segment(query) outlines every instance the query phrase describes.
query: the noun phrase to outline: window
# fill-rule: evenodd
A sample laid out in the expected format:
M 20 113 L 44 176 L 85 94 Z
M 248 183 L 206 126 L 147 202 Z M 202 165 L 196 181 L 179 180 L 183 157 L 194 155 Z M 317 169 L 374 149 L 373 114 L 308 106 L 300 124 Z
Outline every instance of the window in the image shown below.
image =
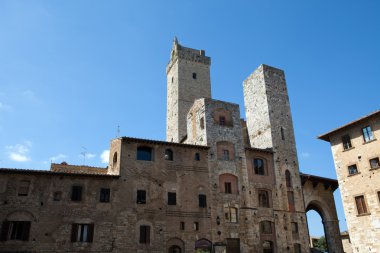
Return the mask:
M 81 201 L 82 199 L 82 186 L 72 186 L 71 200 L 74 201 Z
M 229 157 L 229 150 L 223 150 L 223 160 L 227 161 L 230 160 Z
M 266 241 L 268 240 L 264 241 L 262 245 L 263 249 L 263 253 L 273 253 L 274 251 L 273 246 L 273 242 L 271 241 Z
M 225 126 L 226 124 L 226 120 L 225 116 L 219 116 L 219 125 L 221 126 Z
M 380 164 L 378 156 L 377 158 L 374 158 L 369 160 L 371 169 L 375 169 L 380 167 Z
M 364 141 L 367 142 L 374 140 L 373 134 L 370 126 L 367 126 L 363 128 L 362 131 Z
M 140 234 L 139 243 L 143 244 L 147 244 L 150 243 L 150 226 L 149 226 L 144 225 L 140 226 Z
M 380 191 L 377 192 L 377 193 L 379 201 L 380 201 Z
M 98 201 L 103 202 L 109 202 L 110 200 L 110 189 L 108 188 L 101 188 L 100 191 L 100 200 Z
M 354 175 L 358 173 L 358 170 L 356 165 L 355 164 L 353 165 L 348 166 L 348 169 L 349 175 Z
M 142 146 L 137 148 L 137 160 L 151 161 L 153 160 L 152 149 L 153 148 L 147 147 Z
M 185 230 L 185 222 L 180 222 L 180 230 Z
M 58 191 L 56 192 L 54 192 L 53 195 L 53 201 L 60 201 L 62 198 L 62 192 Z
M 168 192 L 168 205 L 176 205 L 176 193 L 174 192 Z
M 200 128 L 203 129 L 204 129 L 204 117 L 200 118 Z
M 288 199 L 288 205 L 289 211 L 293 212 L 295 211 L 295 207 L 294 194 L 292 191 L 288 191 L 287 193 Z
M 226 206 L 224 207 L 225 211 L 225 219 L 227 222 L 236 223 L 237 223 L 238 219 L 237 218 L 237 208 L 228 206 Z
M 198 222 L 194 222 L 193 227 L 195 231 L 198 231 L 199 229 L 199 223 Z
M 173 159 L 173 151 L 170 149 L 166 149 L 165 152 L 165 160 L 167 160 L 172 161 Z
M 270 221 L 263 221 L 261 222 L 260 223 L 260 232 L 263 234 L 272 234 L 272 222 Z
M 264 160 L 262 159 L 254 159 L 254 170 L 255 174 L 260 175 L 265 175 L 265 173 Z
M 30 182 L 30 180 L 22 180 L 19 182 L 18 195 L 19 196 L 27 196 L 29 192 Z
M 117 160 L 117 152 L 114 152 L 113 159 L 113 166 L 116 166 Z
M 290 171 L 288 170 L 287 169 L 285 173 L 286 181 L 286 186 L 288 187 L 292 187 L 292 183 Z
M 351 140 L 349 135 L 345 135 L 342 137 L 342 141 L 344 150 L 346 150 L 352 148 Z
M 195 159 L 196 161 L 200 161 L 200 154 L 199 153 L 195 153 Z
M 192 77 L 193 79 L 197 79 L 197 74 L 196 73 L 192 73 Z
M 31 225 L 31 221 L 4 221 L 2 224 L 2 228 L 0 237 L 0 241 L 15 240 L 28 241 L 29 239 L 29 234 Z
M 285 140 L 284 128 L 282 126 L 280 130 L 281 132 L 281 136 L 282 140 Z
M 137 190 L 137 199 L 136 203 L 139 204 L 146 204 L 146 191 L 144 190 Z
M 301 244 L 295 243 L 294 246 L 294 253 L 301 253 Z
M 207 206 L 206 195 L 202 194 L 199 194 L 199 207 L 204 208 Z
M 93 238 L 94 224 L 82 224 L 74 223 L 73 225 L 72 223 L 72 228 L 71 241 L 74 242 L 92 242 L 93 240 Z
M 365 200 L 363 195 L 355 197 L 356 207 L 357 205 L 357 209 L 359 216 L 360 214 L 364 214 L 368 213 L 368 211 L 366 205 Z
M 293 236 L 295 234 L 299 235 L 298 234 L 299 232 L 298 227 L 298 223 L 296 222 L 291 222 L 291 227 Z
M 258 191 L 259 205 L 260 207 L 264 207 L 268 208 L 270 207 L 269 200 L 269 196 L 268 191 L 264 190 L 260 190 Z
M 224 193 L 226 193 L 231 194 L 232 192 L 231 182 L 225 182 L 224 185 L 224 190 L 225 188 Z

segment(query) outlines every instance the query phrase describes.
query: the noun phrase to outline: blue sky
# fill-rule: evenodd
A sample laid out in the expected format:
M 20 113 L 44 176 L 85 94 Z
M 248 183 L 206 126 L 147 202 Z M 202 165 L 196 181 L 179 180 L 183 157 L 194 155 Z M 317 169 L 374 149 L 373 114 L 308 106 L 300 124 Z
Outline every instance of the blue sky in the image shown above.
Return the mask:
M 379 109 L 380 59 L 380 1 L 333 1 L 321 0 L 299 1 L 218 1 L 214 0 L 120 1 L 2 1 L 0 3 L 0 167 L 48 169 L 51 161 L 98 166 L 106 166 L 103 160 L 111 139 L 116 137 L 120 125 L 120 135 L 163 140 L 165 136 L 166 102 L 166 76 L 165 71 L 174 35 L 185 46 L 206 50 L 206 54 L 212 57 L 211 77 L 213 98 L 239 103 L 244 117 L 242 82 L 253 70 L 263 63 L 285 70 L 294 124 L 301 172 L 336 178 L 329 144 L 316 139 L 316 136 L 368 113 Z M 323 234 L 319 216 L 309 214 L 311 235 Z M 339 190 L 335 194 L 341 230 L 346 230 Z M 86 160 L 81 156 L 86 151 Z

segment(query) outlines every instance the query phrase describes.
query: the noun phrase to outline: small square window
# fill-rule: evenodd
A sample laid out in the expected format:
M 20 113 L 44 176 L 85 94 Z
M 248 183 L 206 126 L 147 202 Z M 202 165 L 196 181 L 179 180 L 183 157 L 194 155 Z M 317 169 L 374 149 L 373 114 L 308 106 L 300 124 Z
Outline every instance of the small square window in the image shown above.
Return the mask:
M 200 154 L 199 153 L 195 153 L 195 159 L 196 161 L 200 161 Z
M 137 199 L 136 203 L 139 204 L 146 204 L 146 191 L 144 190 L 137 190 Z
M 346 150 L 352 148 L 351 139 L 349 135 L 346 135 L 342 136 L 342 141 L 344 150 Z
M 168 205 L 176 205 L 176 193 L 174 192 L 168 192 Z
M 380 167 L 380 162 L 378 157 L 374 158 L 369 160 L 371 169 L 375 169 Z
M 363 195 L 355 197 L 356 207 L 357 205 L 357 209 L 359 216 L 360 214 L 364 214 L 368 213 L 368 211 L 366 205 L 365 200 Z
M 369 142 L 375 139 L 374 138 L 374 137 L 370 126 L 367 126 L 363 128 L 362 129 L 363 138 L 365 142 Z
M 56 192 L 54 192 L 53 195 L 53 200 L 56 201 L 61 201 L 62 197 L 62 192 L 58 191 Z
M 110 200 L 110 189 L 108 188 L 101 188 L 100 191 L 100 202 L 109 202 Z
M 225 126 L 226 124 L 226 120 L 225 116 L 219 116 L 219 125 L 221 126 Z
M 82 186 L 72 186 L 71 200 L 74 201 L 81 201 L 82 199 Z
M 348 169 L 349 175 L 354 175 L 358 173 L 358 170 L 356 165 L 355 164 L 353 165 L 348 166 Z
M 197 73 L 192 73 L 192 77 L 193 79 L 197 79 Z
M 224 183 L 225 189 L 225 193 L 231 194 L 232 192 L 232 187 L 230 186 L 232 186 L 231 182 L 226 182 Z

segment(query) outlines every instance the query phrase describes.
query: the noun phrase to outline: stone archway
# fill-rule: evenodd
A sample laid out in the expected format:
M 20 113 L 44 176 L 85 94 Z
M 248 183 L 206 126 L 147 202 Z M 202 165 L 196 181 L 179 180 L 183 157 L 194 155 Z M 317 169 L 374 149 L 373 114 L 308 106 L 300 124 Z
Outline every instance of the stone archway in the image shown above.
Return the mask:
M 322 223 L 324 228 L 325 236 L 329 253 L 344 253 L 340 235 L 339 222 L 337 215 L 333 193 L 338 188 L 338 184 L 337 180 L 330 179 L 311 175 L 301 174 L 301 178 L 303 194 L 304 198 L 305 212 L 312 210 L 316 211 L 320 215 L 322 219 Z

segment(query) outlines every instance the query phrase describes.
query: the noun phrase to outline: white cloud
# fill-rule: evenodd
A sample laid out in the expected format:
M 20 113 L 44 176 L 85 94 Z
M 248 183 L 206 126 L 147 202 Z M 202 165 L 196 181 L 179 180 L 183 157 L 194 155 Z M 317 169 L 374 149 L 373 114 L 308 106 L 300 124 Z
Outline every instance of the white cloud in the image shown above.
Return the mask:
M 89 154 L 86 154 L 86 158 L 88 159 L 92 159 L 92 158 L 96 157 L 96 155 L 91 153 L 87 153 Z
M 310 156 L 311 155 L 307 152 L 302 152 L 301 155 L 303 158 L 309 158 Z
M 55 162 L 59 160 L 63 160 L 63 159 L 67 158 L 67 156 L 63 154 L 59 154 L 55 156 L 49 158 L 50 161 Z
M 108 150 L 104 150 L 101 154 L 100 156 L 102 164 L 103 163 L 108 164 L 109 162 L 109 157 L 110 151 Z
M 29 149 L 32 145 L 32 142 L 29 141 L 25 141 L 24 144 L 18 144 L 11 146 L 6 146 L 6 149 L 9 150 L 9 159 L 13 161 L 20 162 L 24 162 L 31 161 L 31 159 L 28 155 L 29 151 Z

